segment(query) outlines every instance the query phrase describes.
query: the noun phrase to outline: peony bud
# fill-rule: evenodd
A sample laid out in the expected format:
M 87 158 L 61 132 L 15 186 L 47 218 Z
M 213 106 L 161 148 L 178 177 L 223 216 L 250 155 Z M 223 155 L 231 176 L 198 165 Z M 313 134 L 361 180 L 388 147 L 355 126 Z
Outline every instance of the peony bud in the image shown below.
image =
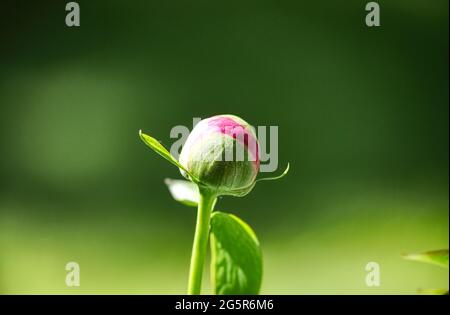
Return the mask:
M 260 164 L 258 151 L 259 149 L 257 139 L 253 128 L 247 123 L 239 117 L 232 115 L 217 115 L 200 121 L 191 132 L 181 152 L 179 161 L 186 170 L 197 178 L 204 186 L 213 191 L 218 195 L 229 195 L 242 196 L 250 192 L 254 185 L 259 169 Z M 184 177 L 188 177 L 187 172 L 181 171 Z

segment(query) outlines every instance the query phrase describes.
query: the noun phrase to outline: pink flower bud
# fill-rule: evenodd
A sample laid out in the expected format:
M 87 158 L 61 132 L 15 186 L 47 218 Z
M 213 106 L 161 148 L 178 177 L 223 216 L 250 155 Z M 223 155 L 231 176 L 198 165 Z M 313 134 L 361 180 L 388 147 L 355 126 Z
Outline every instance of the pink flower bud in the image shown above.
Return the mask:
M 257 139 L 253 128 L 247 123 L 239 117 L 232 115 L 217 115 L 200 121 L 191 132 L 182 150 L 179 161 L 190 173 L 198 178 L 202 184 L 213 191 L 218 195 L 232 195 L 241 196 L 250 192 L 254 185 L 259 169 L 259 148 Z M 188 176 L 182 170 L 182 174 L 186 177 Z

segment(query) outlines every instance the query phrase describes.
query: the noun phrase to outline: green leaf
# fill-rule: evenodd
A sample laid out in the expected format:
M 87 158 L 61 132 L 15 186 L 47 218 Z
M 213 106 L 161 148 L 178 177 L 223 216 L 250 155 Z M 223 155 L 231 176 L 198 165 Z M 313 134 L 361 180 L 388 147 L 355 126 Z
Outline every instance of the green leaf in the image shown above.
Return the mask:
M 432 264 L 447 268 L 449 267 L 449 251 L 448 249 L 444 249 L 442 250 L 430 251 L 422 253 L 416 254 L 406 254 L 402 257 L 408 260 L 423 262 Z
M 419 289 L 418 292 L 419 294 L 430 295 L 448 295 L 449 293 L 450 292 L 446 289 Z
M 183 180 L 178 180 L 166 178 L 165 183 L 168 187 L 171 194 L 174 199 L 179 202 L 188 206 L 196 207 L 198 205 L 199 197 L 199 191 L 197 185 L 189 181 Z
M 150 136 L 143 133 L 142 130 L 139 130 L 139 135 L 142 141 L 149 147 L 164 158 L 171 163 L 184 171 L 194 182 L 199 183 L 199 180 L 183 167 L 170 153 L 161 143 L 154 138 Z
M 211 232 L 210 236 L 211 254 L 211 276 L 212 286 L 215 294 L 258 294 L 260 289 L 262 278 L 262 255 L 257 237 L 251 227 L 234 215 L 216 211 L 212 213 L 211 222 Z
M 241 188 L 233 190 L 226 194 L 231 195 L 237 197 L 242 197 L 248 194 L 253 188 L 256 184 L 257 182 L 264 181 L 268 181 L 281 179 L 283 177 L 288 173 L 290 166 L 289 162 L 286 168 L 283 173 L 277 176 L 273 177 L 260 178 L 255 180 L 255 181 L 248 186 Z
M 290 164 L 288 163 L 286 168 L 283 173 L 277 176 L 273 177 L 269 177 L 257 179 L 256 182 L 263 181 L 277 180 L 283 178 L 288 173 L 290 168 Z

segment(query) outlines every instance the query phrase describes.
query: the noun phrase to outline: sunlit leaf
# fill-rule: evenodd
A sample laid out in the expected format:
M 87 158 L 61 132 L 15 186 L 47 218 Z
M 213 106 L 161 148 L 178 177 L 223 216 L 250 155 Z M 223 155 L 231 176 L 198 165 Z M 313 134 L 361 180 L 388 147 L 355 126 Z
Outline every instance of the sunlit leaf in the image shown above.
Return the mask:
M 422 253 L 414 254 L 407 254 L 403 255 L 404 258 L 408 260 L 423 262 L 441 266 L 442 267 L 448 268 L 449 264 L 449 251 L 448 249 L 444 249 L 442 250 L 430 251 Z
M 258 294 L 260 289 L 262 278 L 262 255 L 256 235 L 250 226 L 237 217 L 233 215 L 221 212 L 213 212 L 211 219 L 211 232 L 210 236 L 211 250 L 211 276 L 212 286 L 215 294 Z
M 430 295 L 448 295 L 449 293 L 449 291 L 445 289 L 419 289 L 418 292 L 419 294 Z
M 288 173 L 290 168 L 290 164 L 288 163 L 286 168 L 283 172 L 283 173 L 279 175 L 274 177 L 270 177 L 260 178 L 256 180 L 257 182 L 261 181 L 265 181 L 276 180 L 283 178 Z
M 198 183 L 200 181 L 183 167 L 170 153 L 161 143 L 154 138 L 150 136 L 143 133 L 142 130 L 139 130 L 139 135 L 142 141 L 149 147 L 164 158 L 171 163 L 184 171 L 194 182 Z
M 165 183 L 168 187 L 171 194 L 174 199 L 179 202 L 188 206 L 196 207 L 198 205 L 199 195 L 199 191 L 197 185 L 189 181 L 183 180 L 178 180 L 166 178 Z

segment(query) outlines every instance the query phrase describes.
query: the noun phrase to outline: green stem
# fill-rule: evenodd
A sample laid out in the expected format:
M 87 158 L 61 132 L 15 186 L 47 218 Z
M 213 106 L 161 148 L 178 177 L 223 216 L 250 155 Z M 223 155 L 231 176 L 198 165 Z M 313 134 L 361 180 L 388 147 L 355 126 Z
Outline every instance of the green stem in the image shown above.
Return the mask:
M 216 200 L 216 196 L 210 192 L 200 189 L 200 197 L 198 207 L 197 220 L 191 259 L 190 268 L 188 290 L 188 294 L 193 295 L 198 295 L 201 291 L 202 275 L 206 256 L 209 233 L 210 217 Z

